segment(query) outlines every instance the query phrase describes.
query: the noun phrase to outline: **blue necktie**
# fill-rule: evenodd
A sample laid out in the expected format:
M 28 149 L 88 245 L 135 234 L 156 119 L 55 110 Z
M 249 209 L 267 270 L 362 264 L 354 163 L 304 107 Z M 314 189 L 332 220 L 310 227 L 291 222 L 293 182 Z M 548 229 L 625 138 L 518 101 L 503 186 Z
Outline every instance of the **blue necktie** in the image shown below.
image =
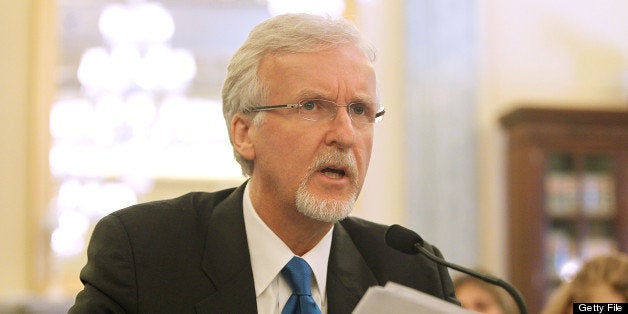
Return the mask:
M 311 295 L 310 280 L 312 271 L 307 262 L 303 259 L 295 256 L 291 259 L 281 271 L 281 273 L 292 288 L 293 292 L 283 309 L 281 314 L 320 314 L 321 312 Z

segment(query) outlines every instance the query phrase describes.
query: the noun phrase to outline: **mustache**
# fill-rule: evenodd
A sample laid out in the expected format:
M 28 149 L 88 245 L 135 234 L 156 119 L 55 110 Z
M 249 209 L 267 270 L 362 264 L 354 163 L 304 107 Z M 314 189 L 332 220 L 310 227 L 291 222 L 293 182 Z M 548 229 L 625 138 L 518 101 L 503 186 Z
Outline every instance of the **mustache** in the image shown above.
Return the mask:
M 328 167 L 333 168 L 341 168 L 345 171 L 345 175 L 353 179 L 353 180 L 357 180 L 357 162 L 355 158 L 351 153 L 337 150 L 328 150 L 317 156 L 313 163 L 310 167 L 308 172 L 310 175 L 320 170 Z

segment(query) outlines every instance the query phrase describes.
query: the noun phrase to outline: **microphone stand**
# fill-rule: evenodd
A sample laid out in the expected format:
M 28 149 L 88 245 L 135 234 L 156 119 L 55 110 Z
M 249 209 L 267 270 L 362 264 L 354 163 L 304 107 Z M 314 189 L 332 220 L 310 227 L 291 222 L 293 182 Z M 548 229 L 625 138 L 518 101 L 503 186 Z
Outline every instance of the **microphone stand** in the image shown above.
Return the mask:
M 511 295 L 515 301 L 519 309 L 521 314 L 529 314 L 525 303 L 522 297 L 515 287 L 500 279 L 489 275 L 483 274 L 477 272 L 459 265 L 448 262 L 445 260 L 434 255 L 428 251 L 419 243 L 415 243 L 414 245 L 416 249 L 429 259 L 437 263 L 459 271 L 493 284 L 501 287 L 507 291 Z

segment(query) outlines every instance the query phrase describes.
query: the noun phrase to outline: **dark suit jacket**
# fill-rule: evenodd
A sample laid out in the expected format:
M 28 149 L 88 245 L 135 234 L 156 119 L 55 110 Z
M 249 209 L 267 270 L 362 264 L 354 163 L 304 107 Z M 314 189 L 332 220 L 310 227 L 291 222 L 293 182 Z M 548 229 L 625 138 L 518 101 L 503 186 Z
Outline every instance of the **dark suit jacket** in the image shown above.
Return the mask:
M 194 192 L 174 199 L 136 205 L 116 212 L 102 219 L 94 229 L 87 253 L 88 260 L 80 275 L 84 288 L 77 296 L 71 313 L 256 313 L 256 299 L 242 210 L 243 187 L 211 193 Z M 419 255 L 407 255 L 389 248 L 385 243 L 385 226 L 354 218 L 348 218 L 335 225 L 328 267 L 327 288 L 328 310 L 330 314 L 351 312 L 369 287 L 393 281 L 455 303 L 453 287 L 448 271 Z M 440 256 L 438 249 L 426 244 L 428 248 Z

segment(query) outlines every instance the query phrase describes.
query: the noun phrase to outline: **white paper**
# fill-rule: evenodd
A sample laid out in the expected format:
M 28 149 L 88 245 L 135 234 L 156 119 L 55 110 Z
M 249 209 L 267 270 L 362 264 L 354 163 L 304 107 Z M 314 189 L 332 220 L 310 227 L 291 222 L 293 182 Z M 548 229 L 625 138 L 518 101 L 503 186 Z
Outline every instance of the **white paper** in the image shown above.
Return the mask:
M 389 281 L 384 287 L 376 286 L 369 288 L 354 310 L 353 314 L 382 314 L 380 313 L 411 314 L 421 313 L 440 314 L 475 313 L 453 304 L 411 288 L 398 284 Z

